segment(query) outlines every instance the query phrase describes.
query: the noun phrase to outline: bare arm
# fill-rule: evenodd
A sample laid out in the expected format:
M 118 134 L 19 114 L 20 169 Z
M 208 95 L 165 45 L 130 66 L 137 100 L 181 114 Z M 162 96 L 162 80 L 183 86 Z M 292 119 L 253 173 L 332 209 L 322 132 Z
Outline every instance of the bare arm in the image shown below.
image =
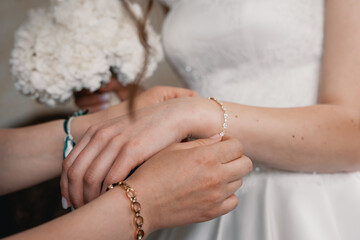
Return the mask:
M 261 108 L 232 103 L 224 103 L 230 114 L 227 134 L 240 140 L 244 146 L 244 152 L 252 159 L 280 169 L 311 172 L 329 172 L 356 171 L 360 170 L 360 66 L 360 13 L 360 1 L 352 0 L 341 1 L 326 0 L 326 11 L 325 43 L 320 95 L 318 104 L 300 108 Z M 107 184 L 123 179 L 134 167 L 139 165 L 161 149 L 188 136 L 197 137 L 208 137 L 221 131 L 222 120 L 222 112 L 217 104 L 209 100 L 201 98 L 183 98 L 173 100 L 138 112 L 138 122 L 129 122 L 127 117 L 120 118 L 87 132 L 82 140 L 65 161 L 62 178 L 62 193 L 68 200 L 75 199 L 75 205 L 79 206 L 97 196 L 103 180 Z M 102 156 L 110 156 L 106 168 L 98 168 Z M 83 194 L 92 196 L 83 200 Z M 97 144 L 101 138 L 103 145 Z
M 62 164 L 62 156 L 65 134 L 63 128 L 64 119 L 43 124 L 16 129 L 6 129 L 0 130 L 0 195 L 5 194 L 25 188 L 50 179 L 60 175 Z M 103 111 L 88 115 L 74 118 L 71 124 L 71 131 L 77 143 L 79 142 L 82 136 L 91 125 L 128 113 L 128 104 L 125 102 Z M 166 87 L 160 87 L 151 89 L 138 96 L 136 102 L 135 110 L 153 104 L 155 104 L 173 98 L 197 95 L 192 91 L 184 89 Z
M 29 230 L 4 239 L 13 240 L 18 240 L 27 239 L 31 240 L 42 239 L 52 239 L 56 240 L 61 239 L 95 239 L 110 239 L 130 239 L 128 240 L 134 239 L 135 232 L 135 228 L 132 222 L 133 215 L 129 208 L 130 204 L 124 193 L 119 189 L 113 189 L 116 190 L 105 194 L 91 203 L 82 208 L 68 214 L 52 221 Z
M 154 230 L 209 220 L 226 213 L 235 208 L 237 204 L 237 198 L 233 193 L 242 185 L 242 177 L 250 171 L 252 166 L 250 160 L 242 154 L 240 142 L 235 139 L 227 139 L 221 142 L 219 137 L 172 145 L 157 154 L 144 164 L 127 180 L 128 184 L 136 190 L 136 197 L 141 206 L 140 214 L 144 219 L 143 229 L 146 236 Z M 8 238 L 10 240 L 33 239 L 51 239 L 55 240 L 66 239 L 134 239 L 135 232 L 134 215 L 130 207 L 130 201 L 127 197 L 125 190 L 116 187 L 90 203 L 60 218 L 35 228 Z M 222 176 L 214 179 L 215 175 Z
M 309 107 L 289 109 L 276 109 L 256 108 L 227 103 L 232 112 L 229 131 L 231 135 L 236 137 L 244 142 L 244 146 L 245 152 L 255 160 L 269 165 L 275 167 L 288 170 L 313 172 L 311 171 L 326 172 L 355 171 L 360 169 L 360 155 L 359 150 L 360 144 L 359 117 L 357 111 L 342 106 L 324 105 L 318 105 Z
M 62 155 L 64 144 L 65 134 L 63 128 L 63 124 L 64 120 L 59 120 L 28 127 L 14 129 L 6 129 L 0 130 L 0 195 L 6 194 L 15 191 L 28 187 L 53 178 L 60 175 L 62 163 Z M 90 125 L 94 124 L 102 119 L 106 119 L 117 112 L 119 114 L 127 112 L 125 106 L 117 106 L 112 109 L 99 113 L 75 118 L 72 122 L 73 135 L 76 139 L 80 139 L 83 134 Z
M 232 134 L 243 141 L 245 148 L 245 152 L 255 159 L 283 169 L 310 171 L 331 172 L 360 170 L 360 70 L 359 66 L 360 60 L 360 17 L 358 13 L 360 9 L 360 2 L 353 0 L 344 1 L 326 0 L 326 7 L 325 44 L 322 73 L 321 86 L 318 105 L 309 107 L 289 109 L 272 109 L 248 107 L 234 104 L 228 104 L 233 112 L 231 128 Z

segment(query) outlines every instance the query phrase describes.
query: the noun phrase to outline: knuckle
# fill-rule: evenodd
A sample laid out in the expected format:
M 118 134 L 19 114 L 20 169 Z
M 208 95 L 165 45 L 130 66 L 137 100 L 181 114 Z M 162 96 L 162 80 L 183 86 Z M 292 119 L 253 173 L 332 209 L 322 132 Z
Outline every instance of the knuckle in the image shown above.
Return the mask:
M 218 210 L 215 208 L 210 208 L 204 212 L 202 216 L 202 218 L 206 220 L 210 220 L 216 217 L 217 215 Z
M 86 132 L 85 135 L 90 135 L 91 136 L 96 133 L 97 129 L 98 131 L 98 126 L 97 125 L 93 125 L 89 127 Z
M 130 146 L 133 145 L 129 142 L 128 142 L 124 144 L 121 150 L 122 154 L 121 152 L 122 156 L 125 156 L 130 157 L 132 153 L 132 150 L 135 150 Z
M 206 180 L 204 181 L 206 181 L 206 185 L 211 188 L 217 187 L 218 186 L 222 183 L 222 179 L 219 177 L 215 175 L 209 175 L 211 176 L 207 176 Z
M 130 155 L 130 158 L 134 156 L 141 147 L 138 141 L 134 140 L 130 140 L 126 143 L 125 143 L 122 149 L 123 155 L 129 157 Z
M 118 136 L 113 137 L 110 142 L 109 144 L 115 147 L 117 147 L 121 145 L 122 144 L 123 138 L 121 135 L 116 135 Z
M 75 182 L 77 179 L 79 175 L 79 172 L 77 168 L 73 166 L 71 166 L 68 170 L 67 175 L 69 182 Z
M 67 171 L 71 166 L 71 160 L 70 162 L 69 158 L 66 158 L 62 163 L 62 169 L 63 171 Z
M 217 191 L 214 191 L 210 194 L 209 199 L 212 203 L 217 203 L 221 200 L 222 196 L 221 192 L 219 190 L 215 190 Z
M 98 141 L 103 141 L 107 139 L 110 135 L 110 129 L 108 128 L 104 128 L 99 130 L 95 133 L 95 139 Z
M 95 172 L 91 170 L 88 170 L 85 175 L 84 178 L 84 184 L 91 186 L 92 185 L 96 184 L 98 182 L 98 178 Z

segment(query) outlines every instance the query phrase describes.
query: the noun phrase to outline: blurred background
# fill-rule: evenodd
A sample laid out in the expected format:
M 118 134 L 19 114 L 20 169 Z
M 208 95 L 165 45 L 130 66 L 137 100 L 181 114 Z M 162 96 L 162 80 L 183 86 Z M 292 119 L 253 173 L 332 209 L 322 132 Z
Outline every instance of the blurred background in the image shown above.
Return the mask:
M 9 65 L 9 60 L 14 41 L 14 33 L 18 28 L 27 18 L 27 13 L 30 8 L 35 8 L 47 6 L 50 0 L 1 0 L 0 3 L 0 127 L 5 128 L 25 126 L 65 117 L 72 114 L 76 109 L 72 100 L 65 105 L 54 108 L 50 108 L 40 104 L 22 95 L 14 88 Z M 35 226 L 66 213 L 61 207 L 61 199 L 59 187 L 59 179 L 55 179 L 35 187 L 12 194 L 0 197 L 0 207 L 1 211 L 0 218 L 0 238 Z M 164 60 L 152 78 L 146 81 L 143 85 L 147 88 L 158 85 L 183 86 L 177 76 Z M 160 6 L 156 6 L 152 13 L 152 23 L 159 33 L 161 31 L 161 27 L 164 16 L 164 11 Z

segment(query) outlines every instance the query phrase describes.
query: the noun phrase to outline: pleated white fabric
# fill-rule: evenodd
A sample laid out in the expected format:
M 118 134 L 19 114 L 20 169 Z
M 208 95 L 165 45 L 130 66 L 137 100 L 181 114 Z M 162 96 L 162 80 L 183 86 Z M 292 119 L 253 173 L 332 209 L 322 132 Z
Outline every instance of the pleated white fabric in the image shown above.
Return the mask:
M 225 215 L 210 221 L 176 228 L 163 230 L 154 233 L 147 239 L 166 240 L 182 240 L 186 239 L 203 240 L 233 240 L 237 239 L 256 240 L 358 240 L 360 235 L 359 223 L 360 213 L 359 201 L 360 197 L 360 173 L 342 174 L 317 174 L 291 173 L 270 171 L 268 172 L 255 172 L 246 177 L 244 185 L 236 194 L 239 198 L 239 205 L 235 210 Z
M 169 2 L 171 9 L 163 27 L 163 39 L 165 51 L 170 62 L 183 78 L 188 86 L 197 91 L 204 97 L 213 96 L 219 99 L 255 106 L 276 107 L 295 107 L 316 104 L 323 47 L 324 15 L 325 0 L 175 0 Z M 254 158 L 255 162 L 255 170 L 244 178 L 244 185 L 236 193 L 239 198 L 238 208 L 228 214 L 207 222 L 154 232 L 148 239 L 153 240 L 300 240 L 360 240 L 360 173 L 313 174 L 288 172 L 257 165 Z

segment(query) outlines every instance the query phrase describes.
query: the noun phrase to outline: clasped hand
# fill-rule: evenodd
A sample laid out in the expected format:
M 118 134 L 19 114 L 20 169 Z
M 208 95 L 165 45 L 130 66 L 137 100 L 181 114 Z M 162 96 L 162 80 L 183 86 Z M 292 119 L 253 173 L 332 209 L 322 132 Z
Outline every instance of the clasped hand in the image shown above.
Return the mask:
M 109 184 L 125 179 L 132 169 L 140 165 L 145 161 L 152 158 L 157 153 L 175 143 L 179 143 L 183 139 L 190 136 L 202 138 L 209 137 L 215 134 L 217 129 L 211 129 L 213 124 L 208 118 L 206 106 L 209 101 L 198 97 L 191 97 L 196 95 L 190 91 L 172 94 L 173 98 L 161 97 L 164 101 L 143 107 L 135 112 L 135 119 L 125 115 L 91 126 L 80 141 L 64 161 L 61 182 L 61 189 L 63 195 L 76 209 L 99 196 Z M 223 154 L 211 154 L 198 152 L 200 158 L 205 156 L 211 159 L 216 158 L 216 162 L 231 161 L 242 156 L 241 148 L 232 150 L 237 154 L 225 158 L 225 152 L 229 152 L 233 149 L 224 149 Z M 232 175 L 243 176 L 244 170 L 237 173 L 233 172 Z M 197 166 L 207 172 L 210 166 Z M 158 87 L 157 92 L 157 100 L 162 91 Z M 230 174 L 218 171 L 225 176 Z M 179 170 L 183 163 L 179 162 Z M 214 119 L 216 123 L 222 120 Z M 167 159 L 168 162 L 174 159 Z

